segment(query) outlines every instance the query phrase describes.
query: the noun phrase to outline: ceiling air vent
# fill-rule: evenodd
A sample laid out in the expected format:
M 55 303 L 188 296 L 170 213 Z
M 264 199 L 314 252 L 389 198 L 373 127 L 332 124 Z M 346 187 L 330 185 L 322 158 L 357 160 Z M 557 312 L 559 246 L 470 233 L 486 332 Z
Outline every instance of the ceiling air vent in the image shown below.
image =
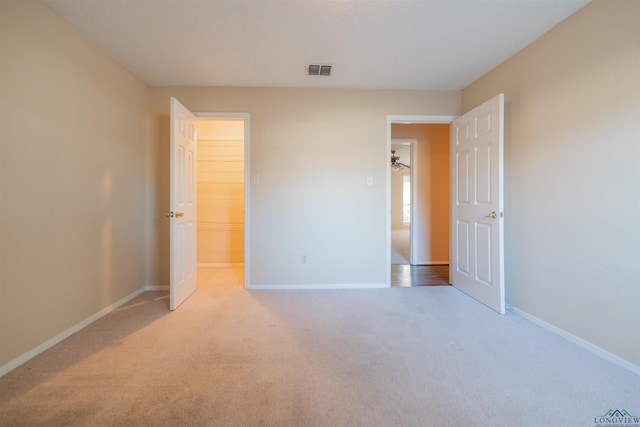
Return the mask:
M 309 64 L 307 68 L 307 74 L 311 76 L 331 76 L 332 66 L 330 65 Z

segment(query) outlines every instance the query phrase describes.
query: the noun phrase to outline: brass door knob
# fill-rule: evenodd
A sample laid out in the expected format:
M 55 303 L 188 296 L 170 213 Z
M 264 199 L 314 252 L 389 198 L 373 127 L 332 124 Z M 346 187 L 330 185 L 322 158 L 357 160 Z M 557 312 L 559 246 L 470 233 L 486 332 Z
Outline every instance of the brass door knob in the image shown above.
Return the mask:
M 177 218 L 183 217 L 184 216 L 184 212 L 176 211 L 175 216 Z
M 169 211 L 171 212 L 167 212 L 166 215 L 167 218 L 172 218 L 174 214 L 173 215 L 173 211 Z
M 496 211 L 494 211 L 489 214 L 484 216 L 484 219 L 496 219 L 498 216 Z

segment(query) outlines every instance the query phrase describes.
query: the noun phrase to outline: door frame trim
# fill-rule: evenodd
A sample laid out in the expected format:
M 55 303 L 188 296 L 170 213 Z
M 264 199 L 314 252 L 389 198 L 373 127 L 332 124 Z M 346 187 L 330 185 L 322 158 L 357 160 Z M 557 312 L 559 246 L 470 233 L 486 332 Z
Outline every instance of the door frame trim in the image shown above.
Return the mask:
M 450 124 L 459 116 L 451 115 L 386 115 L 386 148 L 385 152 L 386 172 L 386 209 L 385 213 L 386 219 L 386 240 L 385 244 L 386 256 L 386 285 L 391 288 L 391 167 L 389 159 L 389 155 L 391 148 L 392 137 L 391 132 L 392 124 Z M 451 281 L 451 262 L 450 266 L 449 277 Z M 413 246 L 413 238 L 411 243 Z
M 214 112 L 192 112 L 199 119 L 244 119 L 244 252 L 243 256 L 244 268 L 244 281 L 243 285 L 246 290 L 250 287 L 250 264 L 250 241 L 251 243 L 250 234 L 250 193 L 251 189 L 250 168 L 250 113 Z

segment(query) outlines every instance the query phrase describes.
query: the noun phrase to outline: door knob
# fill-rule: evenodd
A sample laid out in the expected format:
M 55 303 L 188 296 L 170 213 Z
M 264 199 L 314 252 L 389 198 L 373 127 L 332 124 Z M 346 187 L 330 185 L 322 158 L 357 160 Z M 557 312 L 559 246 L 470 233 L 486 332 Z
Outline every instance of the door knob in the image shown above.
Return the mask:
M 496 211 L 494 211 L 489 214 L 484 216 L 484 219 L 495 219 L 499 216 L 498 215 Z
M 167 218 L 172 218 L 174 215 L 173 211 L 169 211 L 171 212 L 167 212 L 166 215 Z
M 176 211 L 175 216 L 177 218 L 183 217 L 184 216 L 184 212 Z

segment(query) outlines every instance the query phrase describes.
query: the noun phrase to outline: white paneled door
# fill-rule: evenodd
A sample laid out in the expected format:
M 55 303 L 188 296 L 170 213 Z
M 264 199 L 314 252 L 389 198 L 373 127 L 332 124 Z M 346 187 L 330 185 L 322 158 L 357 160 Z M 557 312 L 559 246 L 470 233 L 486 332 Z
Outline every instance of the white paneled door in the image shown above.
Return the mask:
M 451 129 L 451 210 L 452 214 L 451 227 L 451 247 L 452 279 L 454 286 L 501 314 L 505 313 L 504 288 L 504 262 L 503 189 L 504 95 L 501 94 L 453 121 Z
M 197 286 L 196 277 L 196 152 L 197 145 L 196 120 L 194 115 L 175 99 L 171 97 L 170 106 L 171 113 L 170 164 L 171 183 L 170 198 L 170 293 L 170 309 L 174 310 L 194 292 Z

